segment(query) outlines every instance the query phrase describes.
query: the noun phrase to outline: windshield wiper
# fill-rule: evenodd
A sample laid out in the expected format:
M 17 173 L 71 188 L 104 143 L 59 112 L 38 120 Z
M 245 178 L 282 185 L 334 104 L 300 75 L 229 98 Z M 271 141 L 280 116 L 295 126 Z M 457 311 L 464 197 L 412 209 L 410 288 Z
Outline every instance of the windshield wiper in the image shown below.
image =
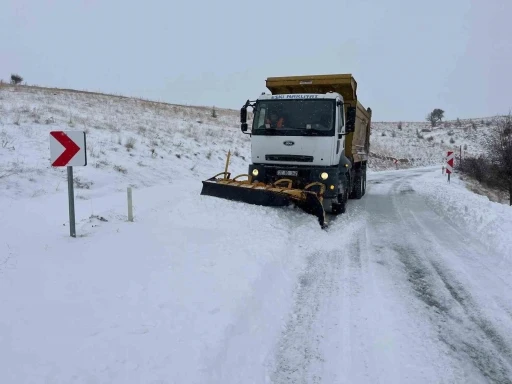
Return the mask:
M 304 130 L 303 129 L 304 135 L 308 135 L 310 136 L 315 135 L 319 135 L 319 133 L 325 132 L 324 130 L 313 128 L 309 128 Z

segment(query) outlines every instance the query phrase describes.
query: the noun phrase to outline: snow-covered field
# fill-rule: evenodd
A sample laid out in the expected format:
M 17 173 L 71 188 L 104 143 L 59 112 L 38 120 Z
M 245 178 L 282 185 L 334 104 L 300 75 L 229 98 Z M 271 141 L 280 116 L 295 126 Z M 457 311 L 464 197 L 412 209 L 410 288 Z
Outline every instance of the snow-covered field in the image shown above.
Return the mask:
M 399 150 L 402 156 L 433 167 L 371 173 L 366 197 L 349 203 L 348 213 L 337 218 L 326 232 L 320 229 L 315 218 L 296 210 L 251 206 L 200 195 L 201 180 L 223 170 L 226 151 L 235 152 L 230 166 L 235 173 L 245 173 L 249 158 L 249 138 L 238 130 L 238 112 L 219 110 L 217 119 L 210 116 L 211 108 L 173 106 L 106 96 L 7 88 L 0 89 L 0 144 L 0 183 L 0 308 L 0 383 L 392 383 L 512 383 L 512 212 L 512 208 L 471 193 L 455 175 L 449 185 L 435 160 L 437 149 L 418 146 L 404 135 L 416 135 L 414 126 L 398 137 L 380 135 L 395 123 L 376 123 L 371 149 L 387 156 Z M 89 166 L 75 169 L 76 182 L 77 238 L 69 237 L 65 171 L 49 167 L 49 131 L 71 128 L 88 130 Z M 126 186 L 133 186 L 135 222 L 127 222 Z
M 243 135 L 239 129 L 239 115 L 234 111 L 216 109 L 219 117 L 211 118 L 211 108 L 177 106 L 140 100 L 54 90 L 33 89 L 25 87 L 0 87 L 0 178 L 2 185 L 0 196 L 21 198 L 52 194 L 66 188 L 66 169 L 50 167 L 49 132 L 53 130 L 85 130 L 87 137 L 88 166 L 74 169 L 78 198 L 87 200 L 125 189 L 130 185 L 134 188 L 168 184 L 176 179 L 194 179 L 200 182 L 201 178 L 213 176 L 224 169 L 224 163 L 229 149 L 233 154 L 230 167 L 234 171 L 246 172 L 250 142 L 247 135 Z

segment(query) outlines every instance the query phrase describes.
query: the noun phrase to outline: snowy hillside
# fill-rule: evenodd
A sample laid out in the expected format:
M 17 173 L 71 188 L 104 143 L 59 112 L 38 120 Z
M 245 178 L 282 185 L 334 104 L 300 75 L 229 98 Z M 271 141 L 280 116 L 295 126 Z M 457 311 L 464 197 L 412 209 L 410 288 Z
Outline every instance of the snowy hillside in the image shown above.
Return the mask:
M 87 199 L 112 191 L 119 191 L 130 185 L 136 187 L 163 185 L 176 178 L 194 178 L 198 181 L 222 171 L 228 149 L 234 154 L 230 166 L 233 173 L 245 173 L 250 160 L 250 138 L 239 131 L 239 111 L 216 109 L 218 117 L 212 118 L 212 107 L 180 106 L 122 97 L 80 92 L 32 87 L 14 87 L 3 85 L 0 89 L 0 177 L 2 181 L 1 196 L 29 197 L 51 193 L 64 188 L 65 170 L 51 168 L 49 162 L 49 131 L 77 129 L 87 131 L 89 166 L 75 169 L 79 198 Z M 393 158 L 401 159 L 400 167 L 442 164 L 446 149 L 457 150 L 461 144 L 470 153 L 480 153 L 490 119 L 474 119 L 474 125 L 469 121 L 461 121 L 460 127 L 454 122 L 446 122 L 429 132 L 428 123 L 403 122 L 401 130 L 397 128 L 398 122 L 374 122 L 372 126 L 370 167 L 375 170 L 393 168 Z
M 492 116 L 487 118 L 471 119 L 456 121 L 446 121 L 432 128 L 429 122 L 372 122 L 371 150 L 373 154 L 372 159 L 375 168 L 381 167 L 385 168 L 389 167 L 390 159 L 395 158 L 401 160 L 401 167 L 436 165 L 442 163 L 447 150 L 455 151 L 458 157 L 462 146 L 462 155 L 478 155 L 484 152 L 484 148 L 487 138 L 487 133 L 494 125 Z
M 50 167 L 49 132 L 53 130 L 85 130 L 87 135 L 88 167 L 75 167 L 75 173 L 78 197 L 85 199 L 124 189 L 128 186 L 139 187 L 169 184 L 174 179 L 188 178 L 200 180 L 222 171 L 228 150 L 234 154 L 230 166 L 233 171 L 246 172 L 249 147 L 249 137 L 240 133 L 238 112 L 227 110 L 216 110 L 217 118 L 212 117 L 212 108 L 178 106 L 120 97 L 25 87 L 0 87 L 0 175 L 1 181 L 0 196 L 19 197 L 31 197 L 54 193 L 65 188 L 66 169 Z

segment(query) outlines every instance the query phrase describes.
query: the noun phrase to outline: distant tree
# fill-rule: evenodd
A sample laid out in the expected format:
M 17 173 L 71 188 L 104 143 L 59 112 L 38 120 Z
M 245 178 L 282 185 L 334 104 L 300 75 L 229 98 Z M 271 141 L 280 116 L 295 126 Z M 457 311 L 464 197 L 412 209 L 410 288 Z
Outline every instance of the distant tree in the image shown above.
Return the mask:
M 16 74 L 11 74 L 11 84 L 12 84 L 16 85 L 21 83 L 23 80 L 23 79 L 20 75 Z
M 398 129 L 401 130 L 402 130 L 402 122 L 400 121 L 397 126 Z
M 495 118 L 495 126 L 490 131 L 488 146 L 489 157 L 498 176 L 496 181 L 501 187 L 501 188 L 509 193 L 509 202 L 512 207 L 512 115 L 509 113 L 508 115 Z
M 215 109 L 215 107 L 213 107 L 211 113 L 211 117 L 213 118 L 217 118 L 217 113 Z
M 459 118 L 458 117 L 455 124 L 457 127 L 461 127 L 462 125 L 462 124 Z
M 426 116 L 426 120 L 429 121 L 432 127 L 435 127 L 437 122 L 437 119 L 433 113 L 431 112 Z
M 444 111 L 441 109 L 435 108 L 431 113 L 436 120 L 441 121 L 444 117 Z

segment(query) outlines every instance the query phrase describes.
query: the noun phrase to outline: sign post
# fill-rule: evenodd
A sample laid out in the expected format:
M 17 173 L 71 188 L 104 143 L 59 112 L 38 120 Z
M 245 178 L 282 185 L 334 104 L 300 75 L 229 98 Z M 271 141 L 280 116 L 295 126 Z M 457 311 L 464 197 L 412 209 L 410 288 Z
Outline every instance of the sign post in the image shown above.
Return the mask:
M 76 237 L 75 217 L 74 196 L 73 171 L 73 166 L 87 166 L 86 143 L 86 136 L 84 131 L 50 131 L 50 138 L 51 165 L 54 167 L 67 167 L 68 189 L 69 209 L 70 237 Z
M 454 159 L 455 155 L 453 151 L 448 151 L 447 154 L 446 172 L 448 175 L 448 182 L 450 182 L 450 176 L 453 171 L 454 161 Z

